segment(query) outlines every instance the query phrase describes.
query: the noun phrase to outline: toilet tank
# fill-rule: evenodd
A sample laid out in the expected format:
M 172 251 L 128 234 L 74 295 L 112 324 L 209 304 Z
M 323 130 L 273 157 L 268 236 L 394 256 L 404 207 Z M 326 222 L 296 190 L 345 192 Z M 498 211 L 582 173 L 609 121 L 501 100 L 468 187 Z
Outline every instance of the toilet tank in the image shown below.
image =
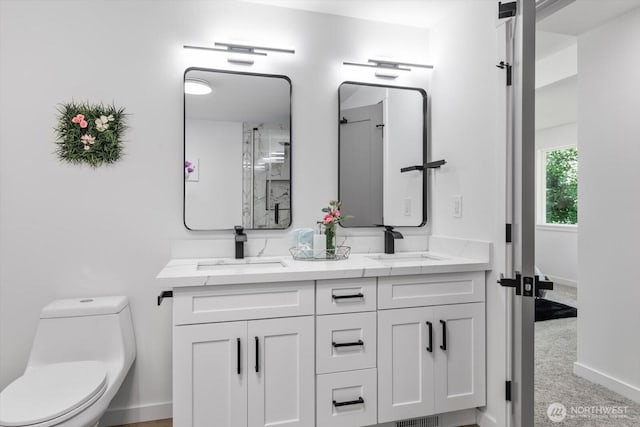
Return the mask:
M 129 306 L 127 297 L 121 296 L 80 298 L 57 300 L 44 307 L 41 313 L 28 364 L 27 369 L 52 363 L 87 360 L 100 360 L 111 366 L 130 366 L 135 356 L 135 339 Z

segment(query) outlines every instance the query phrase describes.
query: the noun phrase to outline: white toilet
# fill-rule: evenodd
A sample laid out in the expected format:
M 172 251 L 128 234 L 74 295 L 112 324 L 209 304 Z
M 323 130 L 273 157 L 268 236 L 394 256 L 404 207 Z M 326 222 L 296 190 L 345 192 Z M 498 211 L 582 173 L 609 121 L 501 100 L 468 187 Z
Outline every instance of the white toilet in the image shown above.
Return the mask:
M 123 296 L 57 300 L 43 308 L 25 373 L 0 392 L 0 427 L 14 427 L 18 426 L 41 427 L 57 426 L 64 427 L 89 427 L 97 424 L 121 385 L 135 358 L 136 352 L 131 316 L 127 298 Z

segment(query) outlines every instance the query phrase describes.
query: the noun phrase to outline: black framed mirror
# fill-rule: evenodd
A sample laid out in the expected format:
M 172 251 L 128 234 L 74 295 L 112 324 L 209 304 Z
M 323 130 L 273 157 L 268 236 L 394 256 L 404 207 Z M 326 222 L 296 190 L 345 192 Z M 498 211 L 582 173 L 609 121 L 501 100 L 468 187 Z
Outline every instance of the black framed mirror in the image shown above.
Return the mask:
M 199 68 L 188 68 L 184 74 L 184 190 L 183 217 L 185 227 L 191 230 L 227 230 L 239 225 L 247 229 L 287 229 L 292 222 L 291 199 L 291 80 L 286 76 L 261 74 Z
M 409 227 L 420 227 L 425 225 L 427 220 L 427 172 L 424 167 L 427 162 L 428 143 L 427 130 L 427 95 L 425 89 L 345 81 L 339 87 L 339 195 L 343 212 L 354 217 L 342 225 L 346 227 L 370 227 L 382 225 Z

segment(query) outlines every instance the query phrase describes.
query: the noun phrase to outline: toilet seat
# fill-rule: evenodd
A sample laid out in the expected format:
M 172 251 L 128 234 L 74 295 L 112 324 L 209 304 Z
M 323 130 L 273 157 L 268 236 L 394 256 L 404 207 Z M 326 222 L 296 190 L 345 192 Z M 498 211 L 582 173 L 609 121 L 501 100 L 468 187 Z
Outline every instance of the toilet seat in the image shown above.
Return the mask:
M 78 361 L 52 364 L 30 370 L 10 384 L 7 388 L 0 393 L 0 427 L 16 427 L 20 426 L 39 427 L 54 426 L 72 417 L 90 406 L 103 394 L 107 387 L 107 371 L 106 366 L 103 362 L 95 361 Z

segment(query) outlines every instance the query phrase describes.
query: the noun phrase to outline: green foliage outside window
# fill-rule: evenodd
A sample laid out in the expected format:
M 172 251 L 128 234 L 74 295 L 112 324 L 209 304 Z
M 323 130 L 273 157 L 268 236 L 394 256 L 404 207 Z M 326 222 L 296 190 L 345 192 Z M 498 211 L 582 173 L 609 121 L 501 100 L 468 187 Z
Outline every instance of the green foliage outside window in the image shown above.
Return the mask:
M 578 170 L 578 153 L 577 148 L 573 147 L 572 148 L 550 151 L 546 153 L 546 223 L 555 224 L 577 224 L 578 219 L 577 214 L 578 178 L 577 174 Z

